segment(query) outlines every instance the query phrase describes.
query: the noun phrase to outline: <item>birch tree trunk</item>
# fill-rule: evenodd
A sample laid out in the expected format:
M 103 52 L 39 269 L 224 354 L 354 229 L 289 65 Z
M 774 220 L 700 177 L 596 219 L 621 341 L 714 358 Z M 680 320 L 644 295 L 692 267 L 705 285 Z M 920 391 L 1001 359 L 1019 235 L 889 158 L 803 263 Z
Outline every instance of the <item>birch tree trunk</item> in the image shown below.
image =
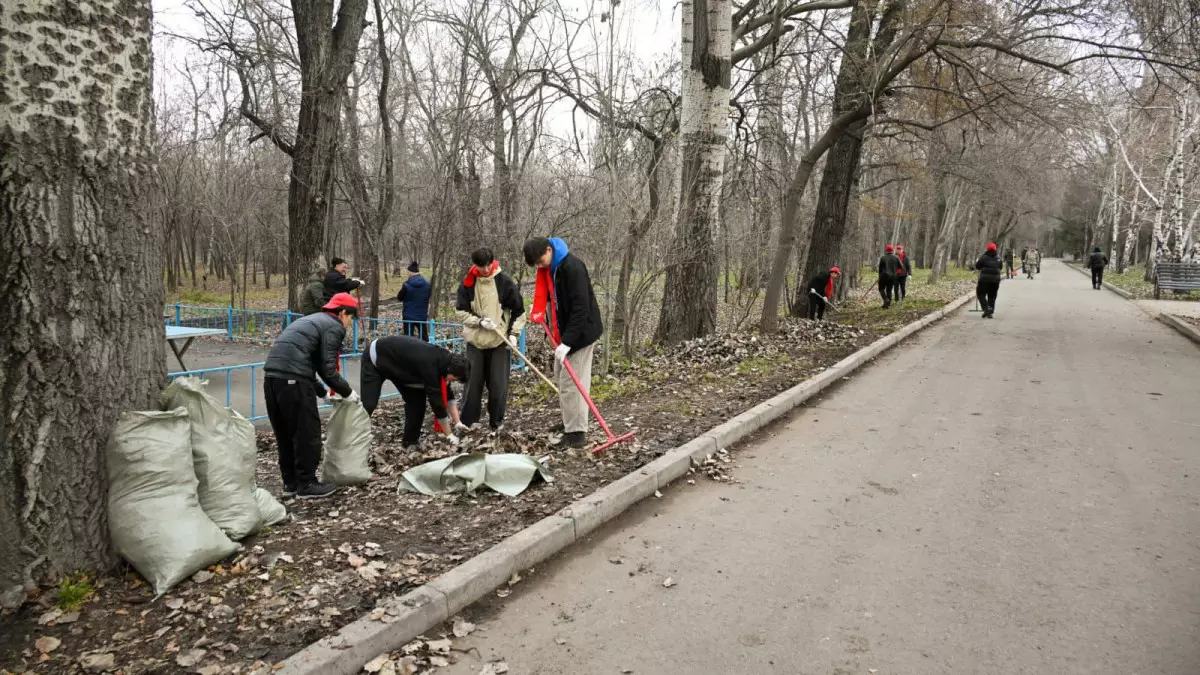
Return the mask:
M 667 271 L 662 305 L 655 340 L 670 344 L 712 333 L 716 326 L 718 261 L 714 234 L 718 223 L 717 208 L 722 186 L 727 137 L 731 68 L 731 29 L 732 13 L 730 0 L 685 0 L 682 12 L 682 61 L 684 65 L 680 127 L 682 159 L 679 210 L 670 266 Z
M 1118 263 L 1118 272 L 1124 275 L 1130 265 L 1136 264 L 1132 257 L 1140 232 L 1139 212 L 1140 198 L 1140 193 L 1135 190 L 1130 210 L 1130 219 L 1126 231 L 1124 245 Z
M 151 142 L 151 4 L 149 0 L 25 0 L 18 5 L 0 4 L 0 92 L 0 252 L 0 282 L 5 298 L 0 305 L 0 542 L 0 594 L 16 585 L 50 581 L 76 570 L 105 570 L 116 562 L 107 537 L 105 446 L 120 412 L 155 407 L 157 391 L 165 379 L 163 236 L 142 211 L 153 160 Z

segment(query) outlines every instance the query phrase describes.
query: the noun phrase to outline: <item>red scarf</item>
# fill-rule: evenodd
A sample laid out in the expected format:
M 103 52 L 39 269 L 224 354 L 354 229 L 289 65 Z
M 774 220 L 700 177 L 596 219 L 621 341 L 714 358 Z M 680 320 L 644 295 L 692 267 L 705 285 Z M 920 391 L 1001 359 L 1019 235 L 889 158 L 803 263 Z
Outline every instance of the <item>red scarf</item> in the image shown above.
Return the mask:
M 448 396 L 448 384 L 445 378 L 443 376 L 440 381 L 441 390 L 443 405 L 448 408 L 449 407 Z M 448 432 L 450 430 L 443 430 L 435 415 L 433 426 L 434 431 L 440 433 Z
M 902 251 L 898 252 L 898 257 L 901 262 L 901 265 L 898 271 L 899 276 L 903 276 L 906 274 L 904 264 L 906 258 L 906 254 Z
M 468 288 L 472 288 L 476 284 L 476 280 L 479 276 L 492 277 L 499 269 L 499 263 L 497 260 L 493 260 L 486 275 L 479 274 L 478 267 L 474 265 L 472 265 L 463 281 L 463 285 Z
M 532 312 L 529 318 L 532 322 L 544 324 L 548 326 L 556 344 L 561 344 L 561 339 L 557 326 L 552 273 L 548 267 L 544 268 L 538 267 L 536 273 Z M 547 311 L 550 315 L 547 321 Z
M 831 300 L 834 293 L 834 277 L 831 273 L 828 277 L 828 279 L 825 290 L 825 297 Z

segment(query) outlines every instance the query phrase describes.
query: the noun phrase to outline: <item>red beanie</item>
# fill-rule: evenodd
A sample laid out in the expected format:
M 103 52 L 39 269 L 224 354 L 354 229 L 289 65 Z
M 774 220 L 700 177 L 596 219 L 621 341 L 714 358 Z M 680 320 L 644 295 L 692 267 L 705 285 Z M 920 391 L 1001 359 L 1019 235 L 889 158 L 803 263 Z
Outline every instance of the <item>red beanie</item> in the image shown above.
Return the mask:
M 997 245 L 993 242 L 989 242 L 987 245 L 986 249 L 989 251 L 996 251 L 997 249 Z
M 895 250 L 892 244 L 887 244 L 885 247 L 885 252 L 887 253 L 891 253 Z

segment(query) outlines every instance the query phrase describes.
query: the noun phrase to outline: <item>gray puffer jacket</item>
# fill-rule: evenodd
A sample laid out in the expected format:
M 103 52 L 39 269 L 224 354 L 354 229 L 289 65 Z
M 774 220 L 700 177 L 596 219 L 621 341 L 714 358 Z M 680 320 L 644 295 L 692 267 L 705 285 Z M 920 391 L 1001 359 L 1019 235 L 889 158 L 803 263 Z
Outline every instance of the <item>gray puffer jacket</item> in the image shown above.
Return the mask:
M 318 376 L 331 389 L 343 397 L 349 396 L 352 391 L 351 387 L 337 370 L 338 356 L 346 332 L 340 321 L 330 313 L 323 312 L 300 318 L 295 321 L 277 337 L 266 359 L 264 370 L 266 377 L 315 381 Z

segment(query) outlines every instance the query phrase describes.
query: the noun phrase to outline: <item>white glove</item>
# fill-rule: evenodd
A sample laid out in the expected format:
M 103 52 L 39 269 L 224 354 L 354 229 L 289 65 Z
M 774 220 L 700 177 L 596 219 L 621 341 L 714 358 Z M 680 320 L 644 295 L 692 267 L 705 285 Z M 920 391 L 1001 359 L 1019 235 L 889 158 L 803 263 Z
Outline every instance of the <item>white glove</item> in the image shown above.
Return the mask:
M 460 444 L 460 439 L 454 434 L 449 434 L 447 437 L 447 441 L 452 445 L 456 446 Z
M 352 390 L 351 395 L 347 396 L 345 400 L 354 403 L 361 401 L 361 397 L 357 391 Z
M 480 327 L 487 331 L 495 331 L 497 327 L 495 322 L 490 318 L 486 317 L 481 319 L 479 323 Z
M 560 344 L 555 350 L 554 354 L 555 358 L 558 363 L 562 363 L 567 357 L 571 349 L 568 345 Z
M 519 335 L 510 335 L 508 338 L 508 342 L 513 349 L 519 348 Z
M 469 427 L 460 422 L 455 424 L 453 430 L 455 434 L 462 434 L 464 435 L 469 432 Z

